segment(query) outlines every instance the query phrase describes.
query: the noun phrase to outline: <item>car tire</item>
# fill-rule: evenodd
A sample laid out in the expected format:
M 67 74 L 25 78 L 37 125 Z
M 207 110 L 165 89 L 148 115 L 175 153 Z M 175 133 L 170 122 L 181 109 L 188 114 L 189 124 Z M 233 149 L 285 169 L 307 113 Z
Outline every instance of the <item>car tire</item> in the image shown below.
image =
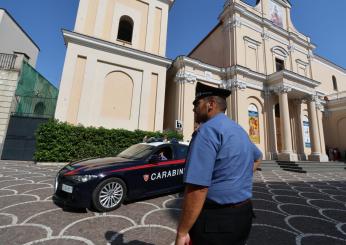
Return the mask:
M 127 191 L 126 184 L 121 179 L 117 178 L 110 178 L 105 180 L 98 184 L 96 188 L 94 189 L 92 197 L 92 202 L 93 206 L 97 211 L 102 212 L 106 212 L 114 210 L 120 207 L 122 203 L 126 196 Z

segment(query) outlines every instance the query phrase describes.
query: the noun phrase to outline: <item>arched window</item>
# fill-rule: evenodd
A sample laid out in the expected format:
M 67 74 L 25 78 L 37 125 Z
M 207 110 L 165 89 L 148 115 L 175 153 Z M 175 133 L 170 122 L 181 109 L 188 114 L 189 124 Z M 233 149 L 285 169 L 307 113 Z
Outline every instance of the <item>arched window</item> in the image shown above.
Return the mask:
M 131 17 L 125 15 L 120 18 L 117 39 L 131 43 L 132 42 L 133 30 L 134 23 Z
M 333 85 L 333 89 L 336 91 L 338 91 L 337 81 L 335 76 L 333 74 L 332 79 Z
M 260 142 L 259 123 L 259 118 L 258 109 L 256 105 L 252 104 L 250 104 L 248 108 L 249 126 L 249 136 L 252 142 L 256 144 L 259 144 Z
M 40 116 L 40 115 L 44 115 L 45 110 L 45 106 L 43 102 L 38 102 L 35 106 L 34 110 L 34 114 Z

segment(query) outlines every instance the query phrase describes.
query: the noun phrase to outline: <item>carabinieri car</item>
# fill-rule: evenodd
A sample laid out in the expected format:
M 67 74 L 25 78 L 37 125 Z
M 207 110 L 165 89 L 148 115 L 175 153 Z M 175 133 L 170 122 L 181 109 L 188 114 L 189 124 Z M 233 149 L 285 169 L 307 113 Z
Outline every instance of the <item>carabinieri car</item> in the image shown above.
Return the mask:
M 177 192 L 183 189 L 183 176 L 185 164 L 185 160 L 188 148 L 188 144 L 179 142 L 154 142 L 152 143 L 142 143 L 131 146 L 119 154 L 115 157 L 88 159 L 68 164 L 59 171 L 56 177 L 55 184 L 55 192 L 52 200 L 58 204 L 81 208 L 88 208 L 92 207 L 101 212 L 106 212 L 116 209 L 125 201 L 130 201 L 150 197 L 161 194 Z

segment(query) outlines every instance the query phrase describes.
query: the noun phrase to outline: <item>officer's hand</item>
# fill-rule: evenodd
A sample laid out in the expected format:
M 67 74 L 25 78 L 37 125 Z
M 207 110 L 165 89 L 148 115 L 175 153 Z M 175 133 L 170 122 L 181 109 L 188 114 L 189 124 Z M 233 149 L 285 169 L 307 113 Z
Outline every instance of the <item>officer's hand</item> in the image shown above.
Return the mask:
M 192 244 L 190 242 L 190 240 L 191 242 L 190 237 L 188 233 L 186 235 L 182 235 L 178 234 L 177 235 L 175 243 L 175 245 L 188 245 Z

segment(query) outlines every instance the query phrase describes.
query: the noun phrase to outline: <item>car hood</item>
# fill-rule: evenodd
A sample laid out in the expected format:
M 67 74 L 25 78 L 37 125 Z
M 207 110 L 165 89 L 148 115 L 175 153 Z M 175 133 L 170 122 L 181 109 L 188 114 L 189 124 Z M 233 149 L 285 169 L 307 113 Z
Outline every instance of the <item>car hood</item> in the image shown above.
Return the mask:
M 92 170 L 107 169 L 112 168 L 110 169 L 115 169 L 123 167 L 138 162 L 138 160 L 128 159 L 120 157 L 108 157 L 104 158 L 99 158 L 82 160 L 77 162 L 73 162 L 64 167 L 64 169 L 68 171 L 65 172 L 70 172 L 70 174 L 78 174 L 83 172 L 87 172 Z

